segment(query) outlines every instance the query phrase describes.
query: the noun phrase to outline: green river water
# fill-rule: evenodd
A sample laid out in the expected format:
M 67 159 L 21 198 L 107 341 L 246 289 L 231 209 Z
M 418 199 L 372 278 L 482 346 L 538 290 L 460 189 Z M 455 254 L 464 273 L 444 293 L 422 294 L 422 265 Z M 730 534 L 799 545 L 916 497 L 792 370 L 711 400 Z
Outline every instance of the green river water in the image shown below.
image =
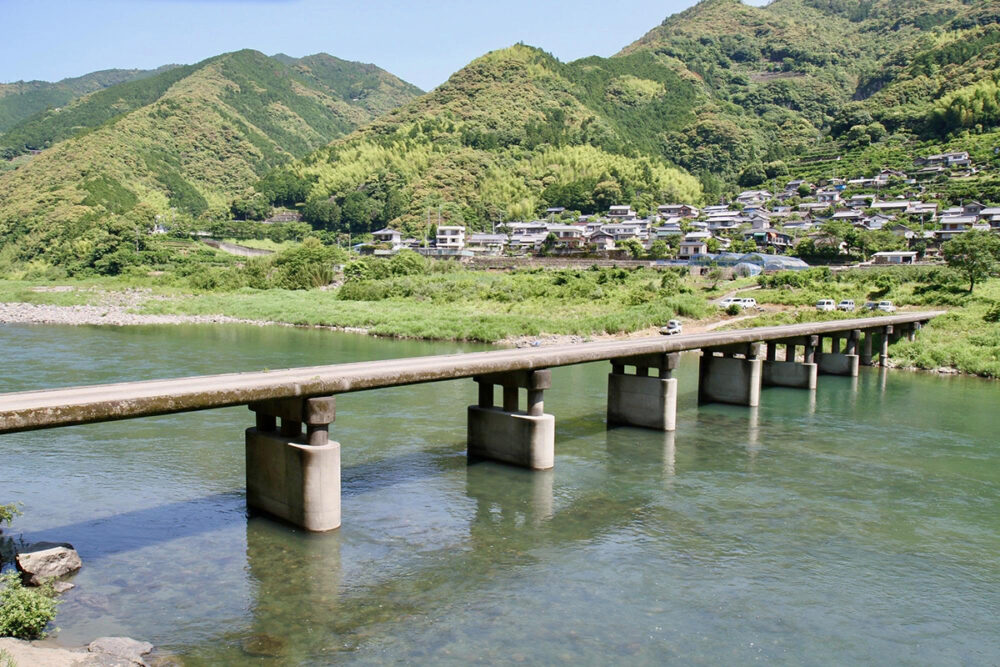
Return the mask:
M 863 369 L 860 379 L 821 377 L 818 392 L 766 389 L 759 409 L 696 405 L 697 359 L 685 356 L 681 368 L 677 433 L 605 427 L 607 363 L 556 369 L 544 405 L 556 418 L 556 469 L 542 474 L 489 463 L 466 464 L 465 409 L 477 396 L 471 379 L 340 396 L 331 436 L 343 445 L 343 527 L 327 535 L 312 535 L 245 512 L 243 436 L 253 414 L 238 408 L 0 436 L 0 503 L 20 500 L 26 513 L 15 523 L 14 538 L 72 542 L 85 562 L 59 612 L 54 643 L 74 646 L 108 634 L 138 637 L 192 665 L 375 663 L 733 664 L 754 661 L 784 664 L 1000 664 L 1000 384 L 973 379 Z M 97 383 L 457 352 L 482 346 L 400 341 L 281 327 L 201 326 L 108 328 L 0 325 L 0 392 Z

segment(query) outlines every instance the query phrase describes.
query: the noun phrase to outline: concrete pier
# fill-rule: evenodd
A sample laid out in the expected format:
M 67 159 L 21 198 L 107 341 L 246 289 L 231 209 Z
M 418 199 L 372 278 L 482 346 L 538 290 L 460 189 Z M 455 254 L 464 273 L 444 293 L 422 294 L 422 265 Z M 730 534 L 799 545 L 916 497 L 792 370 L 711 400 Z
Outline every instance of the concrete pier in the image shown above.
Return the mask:
M 873 339 L 878 330 L 871 329 L 865 329 L 863 333 L 863 338 L 861 350 L 859 357 L 859 364 L 862 366 L 874 366 L 873 353 Z
M 716 348 L 708 348 L 703 350 L 700 363 L 698 399 L 701 404 L 715 402 L 733 404 L 754 407 L 759 405 L 763 363 L 760 357 L 761 343 L 750 343 Z
M 881 346 L 880 350 L 879 363 L 882 368 L 887 367 L 888 357 L 888 352 L 890 340 L 894 333 L 894 329 L 893 325 L 887 325 L 882 328 L 881 335 Z
M 543 412 L 543 390 L 551 387 L 551 370 L 530 370 L 475 376 L 474 380 L 479 384 L 479 405 L 468 406 L 468 456 L 472 459 L 489 459 L 538 470 L 545 470 L 554 467 L 554 417 Z M 503 388 L 503 406 L 494 406 L 494 389 L 497 384 Z M 527 410 L 519 411 L 519 397 L 521 388 L 527 391 Z
M 817 352 L 817 362 L 819 374 L 840 376 L 857 377 L 859 373 L 860 358 L 857 353 L 860 336 L 860 330 L 854 330 L 847 332 L 846 343 L 842 349 L 840 336 L 831 336 L 831 352 Z
M 818 367 L 815 361 L 815 351 L 818 345 L 818 337 L 813 336 L 801 338 L 768 343 L 768 352 L 762 368 L 762 386 L 772 386 L 796 388 L 812 390 L 817 388 Z M 784 360 L 777 360 L 777 347 L 782 344 L 785 348 Z M 802 363 L 797 361 L 797 349 L 800 345 L 804 348 L 803 359 Z
M 319 532 L 335 529 L 341 525 L 340 460 L 340 444 L 328 440 L 328 427 L 335 419 L 335 398 L 298 398 L 273 400 L 250 404 L 249 408 L 256 413 L 256 427 L 246 430 L 246 457 L 247 503 L 250 508 L 260 510 L 307 530 Z
M 674 353 L 633 356 L 611 360 L 612 370 L 608 377 L 607 414 L 608 425 L 627 425 L 666 431 L 675 431 L 676 425 L 677 380 L 671 376 L 678 363 L 680 354 Z M 635 374 L 626 374 L 626 367 L 634 367 Z M 656 371 L 656 377 L 649 377 L 650 370 Z

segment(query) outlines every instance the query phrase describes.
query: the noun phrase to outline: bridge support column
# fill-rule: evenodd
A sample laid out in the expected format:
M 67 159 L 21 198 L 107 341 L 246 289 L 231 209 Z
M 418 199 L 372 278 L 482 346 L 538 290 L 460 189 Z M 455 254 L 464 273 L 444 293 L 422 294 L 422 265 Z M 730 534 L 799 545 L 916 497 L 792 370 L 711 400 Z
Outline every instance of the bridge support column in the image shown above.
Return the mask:
M 862 347 L 859 360 L 859 364 L 863 366 L 874 366 L 873 353 L 873 339 L 877 330 L 870 329 L 866 329 L 863 333 Z
M 847 334 L 846 346 L 841 352 L 840 335 L 832 336 L 832 345 L 830 353 L 823 352 L 818 354 L 818 374 L 857 377 L 859 373 L 859 365 L 860 359 L 857 353 L 860 330 L 853 330 Z
M 761 344 L 748 344 L 706 349 L 702 351 L 699 374 L 699 403 L 719 402 L 754 407 L 759 405 L 762 374 Z M 716 356 L 719 352 L 723 356 Z
M 815 350 L 818 345 L 818 336 L 812 336 L 805 339 L 800 344 L 798 340 L 772 342 L 768 343 L 769 351 L 762 368 L 762 386 L 774 386 L 816 390 L 817 383 L 818 367 L 814 360 L 815 356 Z M 777 361 L 775 350 L 779 344 L 784 344 L 786 348 L 784 361 Z M 801 363 L 796 360 L 796 348 L 804 342 L 804 359 Z
M 679 361 L 679 353 L 643 355 L 612 360 L 612 372 L 608 375 L 607 418 L 609 425 L 625 425 L 673 432 L 676 428 L 677 380 L 671 376 Z M 626 374 L 625 369 L 628 365 L 635 368 L 635 375 Z M 657 377 L 648 376 L 651 369 L 657 370 Z
M 551 387 L 551 370 L 537 370 L 493 374 L 473 377 L 479 385 L 479 404 L 468 407 L 468 457 L 473 458 L 489 459 L 542 471 L 554 467 L 554 417 L 543 412 L 543 390 Z M 503 407 L 494 407 L 494 385 L 503 386 Z M 519 389 L 525 389 L 527 393 L 527 411 L 519 410 Z
M 341 489 L 340 444 L 328 440 L 328 428 L 335 418 L 335 398 L 282 399 L 253 403 L 248 407 L 256 413 L 256 427 L 246 430 L 247 505 L 252 508 L 263 511 L 309 531 L 320 532 L 338 528 L 341 524 Z
M 890 339 L 894 333 L 894 329 L 892 325 L 883 326 L 881 337 L 881 345 L 879 362 L 881 367 L 887 367 Z

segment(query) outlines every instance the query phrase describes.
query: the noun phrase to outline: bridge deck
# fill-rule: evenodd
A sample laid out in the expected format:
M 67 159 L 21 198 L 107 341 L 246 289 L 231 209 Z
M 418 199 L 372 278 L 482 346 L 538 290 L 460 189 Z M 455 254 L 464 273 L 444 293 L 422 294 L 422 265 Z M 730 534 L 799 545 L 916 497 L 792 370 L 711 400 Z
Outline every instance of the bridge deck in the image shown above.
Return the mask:
M 170 379 L 0 394 L 0 433 L 21 431 L 240 405 L 267 399 L 331 395 L 378 388 L 470 377 L 481 374 L 556 367 L 647 354 L 679 352 L 734 344 L 781 340 L 790 338 L 928 321 L 942 312 L 916 312 L 885 316 L 651 338 L 433 356 Z

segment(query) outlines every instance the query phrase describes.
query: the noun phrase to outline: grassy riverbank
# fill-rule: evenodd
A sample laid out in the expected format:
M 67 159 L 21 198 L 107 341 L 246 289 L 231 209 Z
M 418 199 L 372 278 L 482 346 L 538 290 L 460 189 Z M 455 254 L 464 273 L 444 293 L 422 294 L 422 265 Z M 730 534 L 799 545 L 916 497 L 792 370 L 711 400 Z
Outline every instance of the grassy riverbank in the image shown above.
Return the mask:
M 674 317 L 701 319 L 713 311 L 707 299 L 716 292 L 670 272 L 604 269 L 593 271 L 531 271 L 508 273 L 465 271 L 350 281 L 338 290 L 312 290 L 306 291 L 242 289 L 227 293 L 199 293 L 186 298 L 149 302 L 141 309 L 144 313 L 198 315 L 219 314 L 237 318 L 365 329 L 374 334 L 410 337 L 496 342 L 509 337 L 547 334 L 580 336 L 625 333 L 657 326 Z
M 688 331 L 704 328 L 708 322 L 726 318 L 710 301 L 725 293 L 744 288 L 766 309 L 756 317 L 734 321 L 733 328 L 854 316 L 844 313 L 818 313 L 813 306 L 819 298 L 853 299 L 860 305 L 872 299 L 891 299 L 901 308 L 951 310 L 927 326 L 915 342 L 899 341 L 891 353 L 897 364 L 931 370 L 949 368 L 986 377 L 1000 377 L 1000 279 L 987 280 L 969 295 L 961 279 L 944 268 L 905 268 L 854 270 L 836 273 L 821 269 L 713 284 L 675 272 L 649 269 L 524 270 L 507 273 L 438 268 L 407 273 L 349 264 L 343 285 L 335 288 L 303 290 L 239 288 L 227 291 L 178 287 L 174 278 L 151 276 L 51 283 L 0 280 L 0 302 L 22 302 L 60 306 L 109 305 L 145 315 L 224 316 L 240 319 L 356 329 L 379 335 L 492 342 L 527 336 L 589 336 L 625 334 L 649 329 L 675 317 L 682 318 Z
M 911 309 L 946 309 L 949 313 L 935 319 L 920 333 L 915 342 L 899 341 L 892 349 L 892 361 L 898 365 L 930 370 L 952 368 L 965 373 L 995 378 L 1000 377 L 1000 279 L 991 279 L 981 284 L 970 294 L 961 278 L 943 268 L 899 268 L 852 270 L 834 274 L 818 268 L 801 274 L 780 274 L 762 279 L 763 288 L 752 293 L 759 303 L 788 306 L 787 310 L 768 312 L 750 320 L 741 321 L 738 326 L 759 326 L 852 317 L 858 314 L 817 312 L 813 306 L 818 299 L 853 299 L 860 306 L 870 300 L 890 299 L 899 307 Z

